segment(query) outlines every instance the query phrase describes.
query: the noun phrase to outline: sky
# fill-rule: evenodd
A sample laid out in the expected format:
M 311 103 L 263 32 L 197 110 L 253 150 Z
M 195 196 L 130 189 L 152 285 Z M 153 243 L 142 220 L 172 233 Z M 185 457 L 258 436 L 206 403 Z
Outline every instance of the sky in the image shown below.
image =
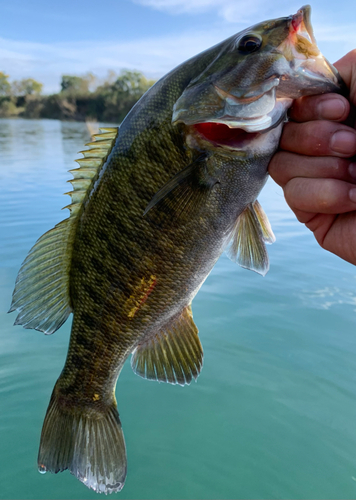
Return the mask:
M 264 20 L 293 14 L 302 6 L 299 2 L 284 0 L 203 0 L 72 0 L 52 1 L 44 0 L 0 0 L 0 70 L 11 76 L 10 80 L 33 78 L 43 83 L 45 94 L 60 91 L 61 74 L 82 75 L 92 71 L 99 79 L 104 78 L 110 69 L 118 73 L 124 69 L 136 69 L 142 72 L 149 78 L 157 79 L 185 60 L 249 26 Z M 312 3 L 312 23 L 319 48 L 330 61 L 334 62 L 356 46 L 356 0 L 317 0 Z

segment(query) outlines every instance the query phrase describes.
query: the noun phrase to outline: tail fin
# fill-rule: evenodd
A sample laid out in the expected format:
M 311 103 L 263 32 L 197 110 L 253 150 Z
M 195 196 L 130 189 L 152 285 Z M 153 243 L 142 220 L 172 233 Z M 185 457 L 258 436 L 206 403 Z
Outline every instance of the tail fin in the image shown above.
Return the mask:
M 110 493 L 120 491 L 124 485 L 126 474 L 126 447 L 117 409 L 115 403 L 100 414 L 91 410 L 83 410 L 81 413 L 79 408 L 67 408 L 59 402 L 54 390 L 45 418 L 42 431 L 38 460 L 39 472 L 44 473 L 48 471 L 57 473 L 67 469 L 89 488 L 99 493 Z

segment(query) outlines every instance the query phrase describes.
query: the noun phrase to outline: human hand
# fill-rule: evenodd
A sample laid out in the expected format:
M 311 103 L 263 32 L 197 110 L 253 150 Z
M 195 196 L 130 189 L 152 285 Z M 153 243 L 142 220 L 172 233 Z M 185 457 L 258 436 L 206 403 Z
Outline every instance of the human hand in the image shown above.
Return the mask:
M 304 97 L 295 101 L 290 111 L 290 121 L 284 126 L 279 150 L 272 159 L 269 166 L 269 174 L 283 189 L 286 200 L 300 222 L 304 223 L 313 233 L 321 247 L 356 265 L 356 132 L 355 128 L 356 92 L 356 49 L 346 55 L 335 64 L 350 91 L 349 100 L 337 94 L 332 94 Z

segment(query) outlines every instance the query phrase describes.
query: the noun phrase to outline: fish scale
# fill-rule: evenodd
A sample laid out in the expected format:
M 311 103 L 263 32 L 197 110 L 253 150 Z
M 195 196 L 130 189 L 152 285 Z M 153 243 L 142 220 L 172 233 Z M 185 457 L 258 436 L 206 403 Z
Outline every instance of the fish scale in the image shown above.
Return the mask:
M 115 397 L 116 381 L 129 354 L 134 372 L 147 379 L 184 385 L 197 378 L 202 368 L 203 352 L 191 308 L 192 300 L 229 242 L 229 256 L 240 265 L 264 275 L 270 268 L 265 243 L 274 242 L 273 232 L 257 198 L 267 179 L 268 164 L 277 147 L 287 109 L 297 96 L 340 90 L 343 84 L 336 71 L 323 57 L 315 44 L 309 19 L 310 9 L 305 7 L 292 16 L 258 24 L 235 35 L 184 63 L 157 82 L 132 109 L 118 129 L 104 128 L 82 153 L 78 168 L 72 170 L 70 217 L 40 238 L 23 264 L 16 282 L 11 310 L 19 310 L 16 323 L 52 334 L 73 311 L 71 337 L 65 366 L 54 388 L 43 425 L 38 461 L 40 471 L 58 472 L 67 469 L 87 486 L 97 492 L 111 493 L 122 490 L 126 476 L 126 449 Z

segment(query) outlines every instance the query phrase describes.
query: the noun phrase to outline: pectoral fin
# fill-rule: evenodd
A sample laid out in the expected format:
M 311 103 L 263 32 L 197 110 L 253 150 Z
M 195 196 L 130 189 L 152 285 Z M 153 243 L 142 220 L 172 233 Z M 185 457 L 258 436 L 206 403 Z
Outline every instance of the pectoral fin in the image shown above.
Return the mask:
M 268 218 L 258 200 L 256 200 L 252 205 L 260 226 L 262 233 L 262 237 L 265 243 L 271 244 L 275 242 L 276 240 L 275 236 L 272 230 L 271 225 L 268 219 Z
M 233 261 L 238 263 L 242 267 L 252 270 L 264 276 L 268 272 L 269 266 L 269 261 L 268 254 L 266 249 L 265 242 L 270 243 L 275 242 L 275 237 L 273 233 L 267 217 L 257 199 L 253 204 L 249 205 L 239 216 L 232 231 L 232 236 L 230 245 L 227 251 L 228 255 Z
M 192 314 L 190 305 L 184 309 L 182 313 L 164 328 L 160 330 L 157 334 L 137 346 L 132 356 L 131 363 L 132 368 L 137 375 L 147 379 L 160 381 L 183 385 L 188 384 L 193 380 L 197 378 L 202 367 L 203 357 L 203 350 L 198 335 L 198 330 L 193 320 Z
M 207 173 L 206 161 L 207 157 L 205 154 L 199 156 L 195 161 L 179 172 L 158 191 L 147 206 L 143 215 L 146 216 L 150 210 L 149 220 L 159 224 L 176 219 L 179 217 L 188 217 L 194 210 L 195 214 L 205 202 L 213 187 L 218 181 Z

